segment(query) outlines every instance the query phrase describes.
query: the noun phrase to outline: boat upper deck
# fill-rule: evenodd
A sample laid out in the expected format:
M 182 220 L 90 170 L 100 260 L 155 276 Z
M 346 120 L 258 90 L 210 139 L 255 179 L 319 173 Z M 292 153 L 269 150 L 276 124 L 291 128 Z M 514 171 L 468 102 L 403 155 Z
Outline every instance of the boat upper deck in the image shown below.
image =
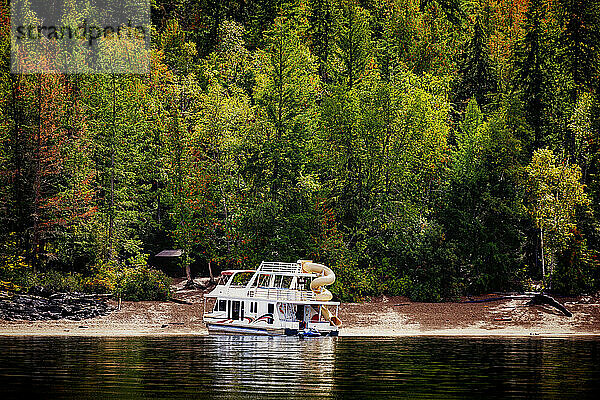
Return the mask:
M 262 262 L 257 270 L 230 270 L 222 272 L 223 280 L 217 285 L 213 291 L 204 296 L 211 298 L 217 297 L 222 298 L 242 299 L 250 298 L 281 301 L 292 303 L 332 305 L 339 305 L 339 302 L 325 301 L 316 300 L 315 294 L 310 288 L 311 281 L 320 275 L 313 273 L 306 273 L 302 271 L 301 263 Z

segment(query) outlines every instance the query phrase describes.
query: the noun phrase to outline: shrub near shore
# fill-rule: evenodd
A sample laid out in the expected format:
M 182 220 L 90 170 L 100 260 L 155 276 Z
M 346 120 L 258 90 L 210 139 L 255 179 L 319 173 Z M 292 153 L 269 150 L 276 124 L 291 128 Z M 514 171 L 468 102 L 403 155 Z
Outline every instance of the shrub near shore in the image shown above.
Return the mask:
M 97 271 L 92 280 L 87 283 L 88 290 L 94 288 L 95 284 L 98 288 L 104 285 L 106 289 L 125 300 L 137 301 L 150 300 L 162 301 L 167 300 L 171 297 L 171 288 L 172 280 L 161 271 L 155 270 L 150 268 L 147 263 L 147 255 L 143 254 L 132 257 L 128 260 L 124 266 L 114 266 L 109 264 L 100 266 Z
M 32 268 L 21 260 L 0 266 L 0 289 L 15 292 L 28 292 L 34 287 L 42 287 L 49 292 L 62 292 L 111 293 L 125 300 L 137 301 L 152 300 L 161 301 L 168 300 L 171 296 L 171 288 L 172 280 L 161 271 L 153 269 L 147 264 L 147 255 L 138 255 L 131 258 L 122 264 L 103 264 L 93 267 L 90 274 L 86 275 L 76 272 L 49 271 L 33 272 Z

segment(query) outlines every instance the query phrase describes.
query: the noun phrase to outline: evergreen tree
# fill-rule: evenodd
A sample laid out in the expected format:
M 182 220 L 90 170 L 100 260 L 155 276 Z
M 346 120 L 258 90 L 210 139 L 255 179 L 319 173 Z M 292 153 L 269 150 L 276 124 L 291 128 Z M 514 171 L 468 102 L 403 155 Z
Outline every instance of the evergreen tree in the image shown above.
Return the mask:
M 334 6 L 334 24 L 333 28 L 335 40 L 333 46 L 333 56 L 331 61 L 332 77 L 333 81 L 343 84 L 350 88 L 360 79 L 371 56 L 371 48 L 370 44 L 371 38 L 369 23 L 370 16 L 368 12 L 359 6 L 357 0 L 337 0 Z
M 523 217 L 521 201 L 522 195 L 518 185 L 519 157 L 519 143 L 512 135 L 500 113 L 494 114 L 489 122 L 485 120 L 474 98 L 468 104 L 457 138 L 456 148 L 452 154 L 448 179 L 446 185 L 441 209 L 438 214 L 443 225 L 449 242 L 454 244 L 458 264 L 461 272 L 459 277 L 469 292 L 482 292 L 496 290 L 507 290 L 517 278 L 522 262 L 519 258 L 520 249 L 525 239 L 520 221 Z
M 557 11 L 560 27 L 560 34 L 558 38 L 558 65 L 560 69 L 560 74 L 557 80 L 562 100 L 559 111 L 564 121 L 563 144 L 565 152 L 570 155 L 571 162 L 575 160 L 577 155 L 577 134 L 567 122 L 575 111 L 577 101 L 587 93 L 594 93 L 599 89 L 600 73 L 600 0 L 563 0 L 558 3 Z
M 259 115 L 266 124 L 266 138 L 270 148 L 268 157 L 273 159 L 268 161 L 269 166 L 263 173 L 265 178 L 269 181 L 273 198 L 277 198 L 279 190 L 295 180 L 298 173 L 298 166 L 299 149 L 295 147 L 300 144 L 299 135 L 304 129 L 302 122 L 304 117 L 314 101 L 316 92 L 315 65 L 307 46 L 301 43 L 298 34 L 290 23 L 278 18 L 270 34 L 268 47 L 263 56 L 263 69 L 257 72 L 256 100 L 260 111 Z M 264 173 L 269 170 L 269 175 Z
M 461 8 L 461 2 L 458 0 L 420 0 L 420 7 L 422 11 L 428 7 L 432 3 L 437 4 L 441 9 L 445 15 L 448 20 L 454 24 L 460 24 L 461 20 L 465 17 L 465 15 Z
M 597 90 L 600 79 L 600 0 L 560 0 L 559 5 L 559 16 L 562 27 L 559 41 L 561 48 L 559 55 L 562 69 L 570 79 L 574 86 L 569 99 L 573 104 L 576 100 L 577 92 L 583 90 Z
M 470 99 L 474 98 L 481 107 L 485 110 L 491 101 L 491 97 L 497 92 L 498 88 L 496 71 L 489 54 L 487 35 L 482 24 L 481 17 L 477 16 L 475 21 L 472 38 L 466 44 L 460 59 L 459 64 L 458 77 L 454 86 L 454 97 L 459 109 L 464 109 L 467 103 Z
M 252 202 L 244 219 L 245 229 L 256 237 L 253 246 L 259 254 L 286 254 L 293 248 L 307 249 L 310 243 L 309 222 L 311 211 L 307 209 L 300 183 L 305 157 L 304 145 L 311 128 L 310 113 L 314 106 L 317 85 L 319 81 L 314 60 L 308 48 L 300 39 L 296 21 L 277 18 L 268 34 L 268 44 L 265 50 L 257 53 L 259 67 L 255 74 L 256 122 L 252 127 L 246 143 L 246 156 L 244 161 L 243 174 L 247 184 L 252 188 Z
M 329 55 L 331 51 L 331 43 L 333 39 L 332 34 L 332 9 L 331 0 L 309 0 L 310 13 L 308 19 L 310 24 L 311 46 L 312 53 L 317 59 L 319 75 L 324 83 L 329 83 L 329 74 L 327 70 Z
M 525 16 L 524 27 L 524 36 L 519 40 L 515 53 L 515 69 L 513 81 L 513 90 L 520 100 L 522 104 L 526 120 L 533 133 L 532 142 L 530 146 L 530 151 L 541 147 L 547 142 L 549 134 L 549 112 L 552 95 L 552 71 L 551 64 L 553 60 L 552 47 L 545 19 L 547 15 L 547 3 L 543 0 L 531 0 Z

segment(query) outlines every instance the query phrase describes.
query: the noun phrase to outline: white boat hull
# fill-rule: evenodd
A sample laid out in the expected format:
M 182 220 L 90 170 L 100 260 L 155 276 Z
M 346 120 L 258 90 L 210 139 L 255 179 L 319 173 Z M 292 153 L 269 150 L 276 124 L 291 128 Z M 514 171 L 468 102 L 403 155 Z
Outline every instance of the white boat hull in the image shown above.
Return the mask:
M 278 336 L 287 334 L 285 329 L 253 327 L 247 326 L 241 326 L 226 324 L 221 324 L 207 323 L 207 327 L 210 333 L 218 333 L 250 335 Z

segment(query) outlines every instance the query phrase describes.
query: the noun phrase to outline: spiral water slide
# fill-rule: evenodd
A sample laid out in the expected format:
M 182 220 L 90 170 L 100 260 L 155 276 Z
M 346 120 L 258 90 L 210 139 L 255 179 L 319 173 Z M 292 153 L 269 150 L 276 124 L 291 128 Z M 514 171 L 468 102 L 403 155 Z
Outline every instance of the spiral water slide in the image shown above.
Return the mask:
M 323 275 L 312 280 L 310 287 L 315 294 L 315 299 L 319 301 L 330 301 L 333 297 L 330 291 L 323 286 L 334 284 L 335 278 L 335 274 L 331 269 L 321 264 L 310 262 L 312 261 L 301 261 L 303 272 L 321 274 Z M 321 306 L 321 313 L 324 318 L 339 328 L 342 324 L 341 320 L 330 312 L 325 306 Z

